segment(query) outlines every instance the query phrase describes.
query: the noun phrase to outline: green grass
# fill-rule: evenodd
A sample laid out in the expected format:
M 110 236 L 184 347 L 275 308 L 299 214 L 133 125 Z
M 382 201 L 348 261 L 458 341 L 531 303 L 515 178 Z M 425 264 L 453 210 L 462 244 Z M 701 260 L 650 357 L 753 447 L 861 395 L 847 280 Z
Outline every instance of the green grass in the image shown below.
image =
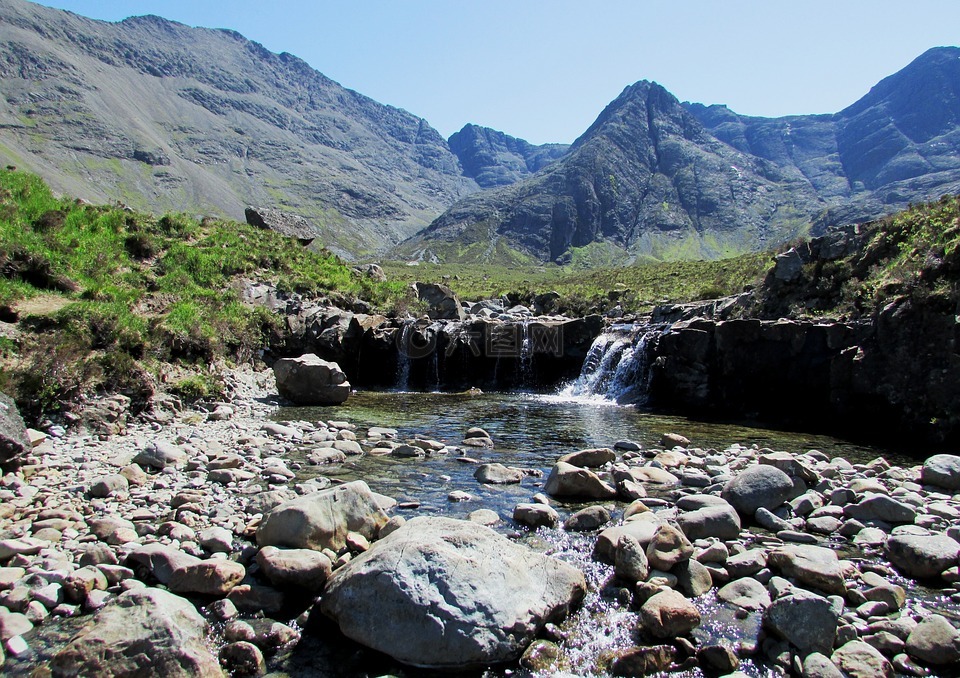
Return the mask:
M 626 312 L 644 312 L 661 303 L 677 303 L 728 295 L 743 291 L 744 287 L 758 283 L 772 264 L 771 254 L 746 254 L 734 258 L 709 261 L 684 261 L 638 264 L 630 266 L 587 269 L 564 268 L 553 264 L 524 267 L 484 265 L 421 264 L 416 267 L 394 262 L 382 264 L 389 278 L 410 283 L 416 280 L 446 284 L 465 300 L 507 296 L 516 303 L 531 303 L 538 294 L 548 291 L 556 291 L 561 295 L 560 308 L 571 313 L 603 312 L 619 304 Z
M 5 356 L 3 383 L 14 384 L 26 413 L 36 418 L 61 408 L 81 393 L 115 389 L 148 396 L 146 383 L 136 383 L 155 362 L 170 361 L 201 366 L 219 359 L 248 360 L 264 345 L 279 319 L 270 312 L 240 303 L 241 279 L 269 282 L 286 291 L 326 297 L 337 303 L 360 299 L 383 309 L 404 307 L 410 294 L 401 282 L 376 283 L 356 276 L 351 268 L 326 251 L 315 252 L 273 232 L 230 221 L 197 220 L 178 213 L 155 217 L 115 207 L 94 206 L 56 197 L 38 177 L 22 172 L 0 169 L 0 306 L 14 313 L 21 303 L 45 295 L 58 298 L 57 303 L 27 305 L 38 309 L 22 318 L 22 326 L 35 331 L 27 333 L 17 356 Z

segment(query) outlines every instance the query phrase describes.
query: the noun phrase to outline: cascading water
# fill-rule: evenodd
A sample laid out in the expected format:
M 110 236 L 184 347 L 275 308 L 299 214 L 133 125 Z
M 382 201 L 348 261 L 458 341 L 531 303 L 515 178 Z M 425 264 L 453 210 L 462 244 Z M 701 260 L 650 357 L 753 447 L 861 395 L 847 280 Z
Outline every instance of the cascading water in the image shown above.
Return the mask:
M 567 398 L 592 398 L 622 403 L 643 404 L 647 396 L 647 381 L 650 364 L 649 350 L 651 343 L 664 330 L 661 325 L 613 325 L 593 342 L 578 378 L 564 387 L 558 395 Z
M 397 389 L 400 391 L 408 391 L 410 380 L 411 358 L 410 352 L 411 338 L 412 333 L 416 325 L 416 320 L 412 319 L 406 319 L 401 329 L 398 344 L 397 363 Z

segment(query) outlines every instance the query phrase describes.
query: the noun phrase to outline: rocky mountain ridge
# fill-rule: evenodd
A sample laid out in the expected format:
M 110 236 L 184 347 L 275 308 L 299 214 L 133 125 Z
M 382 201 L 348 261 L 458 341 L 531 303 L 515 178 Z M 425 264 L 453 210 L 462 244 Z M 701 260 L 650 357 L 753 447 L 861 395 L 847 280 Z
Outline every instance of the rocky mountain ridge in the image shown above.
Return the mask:
M 627 88 L 574 144 L 569 154 L 535 176 L 507 188 L 466 197 L 400 249 L 408 255 L 455 259 L 460 239 L 481 235 L 542 261 L 566 261 L 578 247 L 601 251 L 607 259 L 717 257 L 767 247 L 836 224 L 868 220 L 918 201 L 960 191 L 960 47 L 943 47 L 930 50 L 899 72 L 883 80 L 855 104 L 834 115 L 793 116 L 773 119 L 741 116 L 722 106 L 681 103 L 661 86 L 644 80 Z
M 19 0 L 11 0 L 0 7 L 0 158 L 44 176 L 56 189 L 97 202 L 120 200 L 138 209 L 215 213 L 241 219 L 246 205 L 266 205 L 308 218 L 324 243 L 341 252 L 375 252 L 417 232 L 454 200 L 479 189 L 463 172 L 444 139 L 425 120 L 342 87 L 291 54 L 275 54 L 231 31 L 192 28 L 154 16 L 134 17 L 118 23 L 101 22 Z

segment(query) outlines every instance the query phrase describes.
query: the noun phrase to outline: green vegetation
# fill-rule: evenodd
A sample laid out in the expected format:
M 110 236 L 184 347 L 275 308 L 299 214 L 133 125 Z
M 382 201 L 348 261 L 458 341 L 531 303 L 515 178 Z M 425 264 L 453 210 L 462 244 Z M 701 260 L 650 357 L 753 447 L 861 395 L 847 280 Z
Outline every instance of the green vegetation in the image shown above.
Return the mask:
M 36 419 L 64 408 L 81 394 L 99 392 L 123 392 L 141 407 L 152 394 L 152 374 L 163 361 L 203 367 L 217 360 L 248 361 L 267 341 L 278 319 L 266 309 L 246 306 L 240 300 L 241 278 L 269 282 L 284 291 L 327 297 L 334 303 L 350 303 L 357 299 L 382 308 L 404 305 L 408 291 L 401 283 L 378 283 L 356 276 L 351 269 L 330 253 L 311 251 L 275 233 L 232 222 L 212 220 L 198 221 L 180 214 L 153 217 L 116 207 L 93 206 L 55 197 L 39 177 L 7 169 L 0 172 L 0 317 L 19 317 L 24 331 L 15 350 L 4 344 L 1 384 L 14 391 L 26 417 Z M 189 397 L 214 397 L 217 391 L 202 380 L 187 380 L 178 391 Z
M 683 261 L 581 270 L 549 265 L 522 268 L 484 265 L 440 265 L 423 263 L 417 266 L 397 264 L 383 264 L 390 279 L 411 282 L 419 280 L 446 284 L 464 299 L 474 299 L 507 296 L 515 303 L 531 303 L 537 295 L 546 291 L 557 291 L 561 296 L 559 308 L 569 313 L 604 312 L 619 304 L 627 312 L 644 312 L 658 304 L 712 298 L 740 292 L 747 286 L 757 283 L 773 262 L 769 254 L 750 254 L 730 259 L 707 261 Z
M 861 227 L 862 246 L 853 254 L 832 260 L 816 259 L 805 266 L 801 282 L 787 285 L 768 285 L 761 290 L 760 313 L 769 316 L 790 316 L 869 317 L 897 299 L 907 299 L 945 310 L 960 308 L 960 287 L 957 282 L 960 272 L 960 196 L 947 195 L 935 202 L 913 206 L 902 212 Z

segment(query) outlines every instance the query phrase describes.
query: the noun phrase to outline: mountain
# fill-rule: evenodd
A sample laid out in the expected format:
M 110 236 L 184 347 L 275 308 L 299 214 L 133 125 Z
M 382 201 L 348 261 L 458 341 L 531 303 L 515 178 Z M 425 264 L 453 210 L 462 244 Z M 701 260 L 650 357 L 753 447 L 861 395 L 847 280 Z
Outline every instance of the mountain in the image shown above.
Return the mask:
M 290 54 L 274 54 L 232 31 L 194 28 L 148 15 L 110 24 L 19 0 L 0 2 L 0 160 L 40 174 L 57 190 L 98 202 L 119 200 L 137 209 L 215 214 L 242 219 L 246 205 L 280 209 L 309 219 L 323 242 L 340 252 L 376 252 L 416 233 L 456 200 L 478 190 L 440 134 L 423 119 L 346 89 Z
M 881 81 L 862 99 L 837 114 L 768 118 L 741 116 L 724 106 L 681 103 L 657 83 L 642 81 L 624 90 L 573 145 L 569 153 L 533 176 L 506 188 L 474 194 L 453 205 L 424 231 L 399 247 L 404 256 L 457 260 L 511 257 L 515 260 L 619 262 L 645 257 L 661 259 L 720 256 L 768 247 L 833 224 L 867 220 L 905 207 L 908 203 L 960 192 L 960 47 L 930 49 L 901 71 Z
M 475 180 L 481 188 L 490 188 L 513 184 L 528 177 L 567 153 L 570 147 L 566 144 L 554 144 L 534 145 L 496 130 L 472 124 L 468 124 L 448 138 L 450 150 L 456 154 L 463 168 L 464 175 Z

